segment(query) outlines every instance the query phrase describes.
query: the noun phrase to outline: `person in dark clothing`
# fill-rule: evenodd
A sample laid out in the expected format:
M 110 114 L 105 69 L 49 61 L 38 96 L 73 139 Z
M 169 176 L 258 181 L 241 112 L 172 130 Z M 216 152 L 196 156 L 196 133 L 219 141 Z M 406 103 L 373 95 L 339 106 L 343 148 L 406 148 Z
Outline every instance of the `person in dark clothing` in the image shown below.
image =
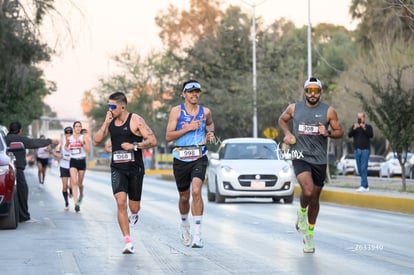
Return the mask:
M 122 234 L 124 238 L 125 246 L 122 252 L 126 254 L 134 253 L 134 248 L 130 234 L 130 226 L 134 226 L 137 223 L 142 193 L 143 181 L 145 171 L 144 167 L 142 150 L 151 148 L 157 146 L 157 140 L 153 132 L 142 117 L 135 113 L 128 112 L 127 107 L 127 99 L 124 93 L 116 92 L 109 96 L 108 105 L 108 110 L 104 121 L 100 128 L 95 134 L 93 142 L 94 146 L 98 146 L 109 133 L 110 135 L 110 143 L 105 146 L 106 150 L 112 152 L 111 169 L 111 180 L 113 192 L 117 205 L 117 213 L 118 221 Z M 128 218 L 128 203 L 131 215 Z
M 353 138 L 354 154 L 357 166 L 358 171 L 360 175 L 361 181 L 360 186 L 357 190 L 357 192 L 365 192 L 369 191 L 367 175 L 368 171 L 368 164 L 370 153 L 370 139 L 373 138 L 373 131 L 372 126 L 366 123 L 366 115 L 362 112 L 357 113 L 357 122 L 349 129 L 348 137 Z
M 17 185 L 16 184 L 17 193 L 19 204 L 19 222 L 28 222 L 32 221 L 30 215 L 28 207 L 28 187 L 25 176 L 24 171 L 27 163 L 26 156 L 26 150 L 21 150 L 23 151 L 14 152 L 15 158 L 16 175 L 16 179 Z M 35 149 L 41 147 L 47 146 L 51 144 L 57 144 L 60 142 L 57 140 L 45 139 L 34 139 L 21 135 L 22 131 L 22 127 L 20 122 L 16 121 L 10 123 L 9 128 L 9 132 L 6 137 L 6 142 L 9 147 L 11 142 L 22 142 L 26 149 Z

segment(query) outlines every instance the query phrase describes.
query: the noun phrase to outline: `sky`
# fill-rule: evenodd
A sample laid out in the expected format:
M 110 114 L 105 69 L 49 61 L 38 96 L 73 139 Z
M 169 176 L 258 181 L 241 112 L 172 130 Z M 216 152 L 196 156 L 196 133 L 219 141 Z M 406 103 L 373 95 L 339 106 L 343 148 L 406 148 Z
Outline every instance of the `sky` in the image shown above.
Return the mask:
M 55 1 L 59 3 L 57 8 L 65 20 L 53 18 L 47 20 L 44 27 L 45 39 L 57 51 L 51 62 L 43 65 L 46 79 L 56 82 L 58 90 L 45 98 L 45 102 L 57 113 L 58 117 L 76 120 L 83 119 L 80 103 L 84 92 L 98 86 L 98 79 L 111 75 L 116 70 L 109 61 L 111 57 L 119 53 L 128 46 L 136 48 L 143 57 L 153 49 L 158 50 L 162 48 L 161 42 L 158 36 L 159 30 L 155 23 L 154 18 L 161 10 L 165 10 L 170 3 L 180 8 L 189 8 L 189 0 L 153 0 L 149 1 L 131 0 L 73 0 L 69 1 Z M 283 17 L 293 21 L 299 27 L 308 24 L 308 0 L 225 0 L 225 4 L 239 5 L 245 13 L 253 14 L 253 6 L 255 6 L 255 15 L 264 19 L 265 24 L 270 24 L 275 20 Z M 346 26 L 349 29 L 354 29 L 356 25 L 351 19 L 348 13 L 351 0 L 310 0 L 310 19 L 312 26 L 323 22 Z

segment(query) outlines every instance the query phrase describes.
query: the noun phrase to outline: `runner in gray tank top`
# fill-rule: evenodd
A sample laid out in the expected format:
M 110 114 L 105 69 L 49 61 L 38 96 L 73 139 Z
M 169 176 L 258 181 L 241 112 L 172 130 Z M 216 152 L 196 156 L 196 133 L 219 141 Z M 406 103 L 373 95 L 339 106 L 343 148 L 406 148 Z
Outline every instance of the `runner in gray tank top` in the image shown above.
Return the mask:
M 280 127 L 284 134 L 284 143 L 290 145 L 290 151 L 293 157 L 292 163 L 298 182 L 301 187 L 300 202 L 300 206 L 296 223 L 296 228 L 300 233 L 304 234 L 304 253 L 312 253 L 315 251 L 313 239 L 314 228 L 319 210 L 319 200 L 320 194 L 323 188 L 326 175 L 327 161 L 327 141 L 328 137 L 337 139 L 343 137 L 343 130 L 338 118 L 336 111 L 330 106 L 320 101 L 321 96 L 323 91 L 321 82 L 316 78 L 312 77 L 304 82 L 304 101 L 294 103 L 289 105 L 279 118 L 278 122 Z M 291 131 L 288 125 L 289 120 L 293 120 L 293 127 Z

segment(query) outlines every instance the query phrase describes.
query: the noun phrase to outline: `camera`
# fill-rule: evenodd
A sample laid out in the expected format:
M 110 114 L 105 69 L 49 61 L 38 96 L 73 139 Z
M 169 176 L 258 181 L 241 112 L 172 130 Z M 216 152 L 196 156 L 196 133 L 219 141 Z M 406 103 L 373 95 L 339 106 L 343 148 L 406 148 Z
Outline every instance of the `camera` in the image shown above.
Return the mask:
M 358 124 L 361 124 L 362 122 L 361 118 L 358 118 L 357 121 Z

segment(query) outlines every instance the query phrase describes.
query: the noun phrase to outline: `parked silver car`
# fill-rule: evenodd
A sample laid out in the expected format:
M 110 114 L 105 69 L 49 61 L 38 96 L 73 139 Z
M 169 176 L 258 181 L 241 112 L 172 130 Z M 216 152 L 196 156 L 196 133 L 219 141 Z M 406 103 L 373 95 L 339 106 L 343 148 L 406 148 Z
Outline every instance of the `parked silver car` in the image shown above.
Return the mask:
M 294 187 L 295 177 L 291 166 L 287 161 L 283 160 L 278 147 L 275 141 L 269 139 L 259 138 L 234 138 L 224 140 L 221 144 L 217 152 L 210 154 L 208 170 L 208 201 L 214 201 L 218 203 L 224 203 L 226 198 L 254 197 L 261 198 L 271 198 L 275 202 L 279 202 L 281 198 L 286 203 L 292 203 L 294 198 Z
M 337 164 L 337 174 L 342 175 L 354 174 L 355 172 L 356 163 L 355 158 L 353 154 L 345 154 L 347 155 L 343 155 Z
M 381 163 L 380 170 L 380 177 L 387 177 L 400 176 L 402 175 L 402 171 L 401 166 L 398 160 L 396 152 L 389 152 L 385 158 L 385 162 Z M 413 174 L 412 168 L 414 163 L 414 159 L 413 155 L 410 151 L 405 157 L 406 157 L 405 169 L 405 177 L 409 178 L 411 176 L 412 178 Z

